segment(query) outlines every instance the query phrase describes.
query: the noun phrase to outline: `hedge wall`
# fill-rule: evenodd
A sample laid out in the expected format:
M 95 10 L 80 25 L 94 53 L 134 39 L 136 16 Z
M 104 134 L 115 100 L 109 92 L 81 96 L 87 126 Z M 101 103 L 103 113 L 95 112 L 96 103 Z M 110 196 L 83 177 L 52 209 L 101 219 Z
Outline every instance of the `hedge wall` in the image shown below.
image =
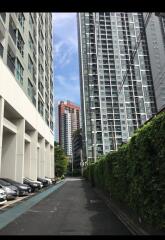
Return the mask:
M 139 129 L 135 133 L 128 143 L 119 148 L 119 150 L 115 152 L 107 154 L 104 158 L 94 164 L 89 165 L 83 175 L 91 182 L 93 186 L 96 186 L 111 194 L 112 198 L 124 203 L 135 211 L 143 220 L 145 222 L 158 228 L 165 228 L 165 113 L 163 112 Z

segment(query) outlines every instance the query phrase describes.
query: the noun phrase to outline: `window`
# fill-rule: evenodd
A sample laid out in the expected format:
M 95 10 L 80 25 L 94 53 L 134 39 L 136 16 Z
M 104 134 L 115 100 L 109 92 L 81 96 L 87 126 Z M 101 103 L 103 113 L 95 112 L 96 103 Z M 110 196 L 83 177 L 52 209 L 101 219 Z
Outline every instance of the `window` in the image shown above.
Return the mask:
M 11 16 L 10 15 L 9 26 L 9 32 L 15 44 L 16 44 L 16 30 L 17 30 L 14 22 Z
M 17 57 L 16 66 L 16 77 L 18 81 L 20 81 L 21 84 L 23 84 L 23 72 L 24 70 L 21 64 L 18 59 Z
M 33 63 L 30 56 L 28 54 L 28 68 L 31 74 L 33 74 Z
M 36 93 L 30 80 L 28 78 L 28 94 L 32 100 L 35 106 L 36 99 L 35 101 L 35 95 Z
M 17 35 L 17 39 L 16 44 L 19 51 L 22 57 L 24 56 L 24 42 L 18 29 Z
M 8 44 L 7 58 L 7 64 L 10 69 L 14 75 L 15 72 L 15 56 L 10 47 L 9 46 Z
M 24 26 L 25 18 L 23 13 L 18 13 L 18 20 L 24 32 Z
M 41 99 L 39 97 L 38 102 L 38 109 L 39 113 L 43 116 L 43 103 Z
M 43 88 L 44 90 L 43 85 L 39 80 L 38 87 L 38 88 L 42 95 L 43 95 Z
M 33 40 L 29 31 L 29 47 L 32 51 L 33 49 Z
M 33 20 L 30 12 L 29 17 L 29 24 L 31 29 L 33 29 Z

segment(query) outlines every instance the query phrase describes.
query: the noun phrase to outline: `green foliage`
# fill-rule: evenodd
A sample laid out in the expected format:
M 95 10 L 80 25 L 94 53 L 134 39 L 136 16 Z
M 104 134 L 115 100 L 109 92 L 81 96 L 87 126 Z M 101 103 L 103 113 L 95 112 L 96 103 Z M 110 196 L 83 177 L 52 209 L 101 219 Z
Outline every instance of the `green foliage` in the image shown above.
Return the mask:
M 120 147 L 118 151 L 106 155 L 102 157 L 94 164 L 89 165 L 84 172 L 84 176 L 91 182 L 92 186 L 96 186 L 111 194 L 112 198 L 124 203 L 133 209 L 145 222 L 158 228 L 165 228 L 165 155 L 165 113 L 161 113 L 142 127 L 138 129 L 128 143 Z
M 57 177 L 61 177 L 62 175 L 66 173 L 68 161 L 67 157 L 64 152 L 62 148 L 55 142 L 54 147 L 55 163 L 55 174 Z
M 71 175 L 76 177 L 77 176 L 81 176 L 81 169 L 73 169 L 73 174 Z

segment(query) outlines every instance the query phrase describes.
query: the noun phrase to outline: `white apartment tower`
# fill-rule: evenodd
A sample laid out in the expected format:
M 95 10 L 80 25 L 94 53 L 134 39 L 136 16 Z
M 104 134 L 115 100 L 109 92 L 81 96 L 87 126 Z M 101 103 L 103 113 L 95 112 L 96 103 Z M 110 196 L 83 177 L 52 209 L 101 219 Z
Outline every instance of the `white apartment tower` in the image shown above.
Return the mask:
M 36 180 L 37 176 L 42 177 L 54 177 L 54 146 L 53 123 L 53 95 L 52 60 L 52 13 L 27 13 L 22 12 L 14 13 L 9 13 L 1 12 L 0 15 L 0 176 L 14 179 L 21 182 L 23 181 L 23 177 L 28 177 Z

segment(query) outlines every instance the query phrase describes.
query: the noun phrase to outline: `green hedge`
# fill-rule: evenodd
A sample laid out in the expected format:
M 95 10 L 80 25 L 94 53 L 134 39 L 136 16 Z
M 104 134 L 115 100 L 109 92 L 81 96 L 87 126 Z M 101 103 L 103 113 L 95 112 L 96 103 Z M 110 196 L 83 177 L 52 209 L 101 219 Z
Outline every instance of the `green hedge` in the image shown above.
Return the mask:
M 84 176 L 91 182 L 92 186 L 96 186 L 111 194 L 111 197 L 125 204 L 131 208 L 141 217 L 143 221 L 158 228 L 165 228 L 165 113 L 163 112 L 139 129 L 135 133 L 128 143 L 120 147 L 118 151 L 108 154 L 94 164 L 89 165 L 84 172 Z

